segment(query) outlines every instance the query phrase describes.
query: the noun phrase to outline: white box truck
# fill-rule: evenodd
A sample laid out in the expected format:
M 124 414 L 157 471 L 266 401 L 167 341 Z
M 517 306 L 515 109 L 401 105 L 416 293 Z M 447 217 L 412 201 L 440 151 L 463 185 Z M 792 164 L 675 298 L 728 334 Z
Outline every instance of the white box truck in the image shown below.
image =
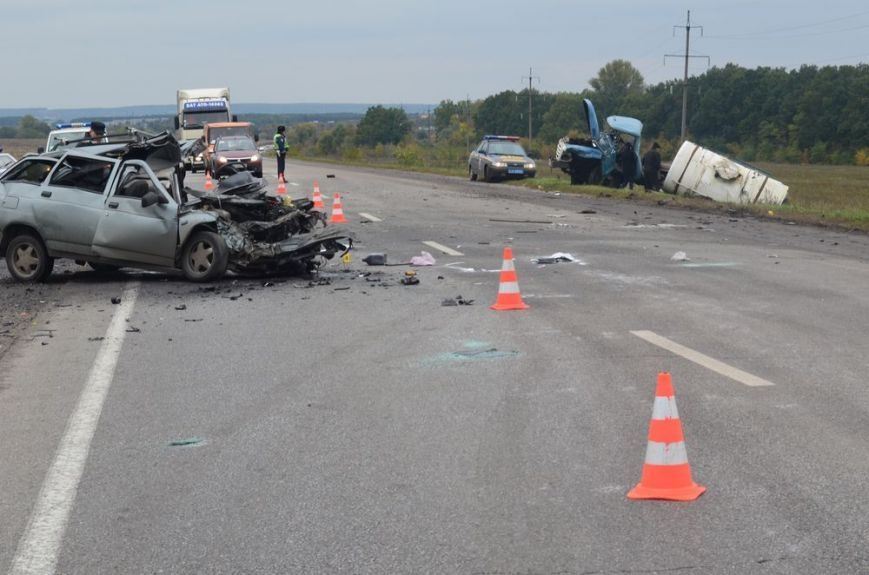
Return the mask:
M 175 136 L 178 141 L 193 140 L 201 138 L 204 132 L 204 125 L 208 123 L 236 121 L 237 117 L 231 114 L 229 87 L 221 88 L 193 89 L 178 89 L 177 94 L 177 114 L 174 120 Z M 193 170 L 205 167 L 200 153 L 197 157 L 185 158 L 185 163 Z

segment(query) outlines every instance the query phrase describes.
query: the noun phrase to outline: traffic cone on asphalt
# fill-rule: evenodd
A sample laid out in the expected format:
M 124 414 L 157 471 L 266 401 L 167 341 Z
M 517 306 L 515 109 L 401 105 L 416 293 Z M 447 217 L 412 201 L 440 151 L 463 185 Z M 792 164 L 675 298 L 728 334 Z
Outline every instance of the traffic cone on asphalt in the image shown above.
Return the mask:
M 342 204 L 340 194 L 335 193 L 333 197 L 333 202 L 332 213 L 328 221 L 330 223 L 347 223 L 348 220 L 344 216 Z
M 503 254 L 503 262 L 500 274 L 500 280 L 499 289 L 496 301 L 490 308 L 496 310 L 518 310 L 527 309 L 530 307 L 522 301 L 514 265 L 512 251 L 511 247 L 505 247 Z
M 313 210 L 319 210 L 324 212 L 326 211 L 325 206 L 323 202 L 322 195 L 320 191 L 319 186 L 317 180 L 314 183 L 314 189 L 312 198 L 313 202 Z
M 211 175 L 209 170 L 205 170 L 205 190 L 208 191 L 213 190 L 214 186 Z
M 283 174 L 279 174 L 279 180 L 278 185 L 276 191 L 277 195 L 286 195 L 287 191 L 286 183 L 284 179 Z
M 647 449 L 640 483 L 626 495 L 631 499 L 657 499 L 681 501 L 690 501 L 698 498 L 706 489 L 693 481 L 685 447 L 683 432 L 676 405 L 670 373 L 663 372 L 658 375 L 655 401 L 649 429 Z

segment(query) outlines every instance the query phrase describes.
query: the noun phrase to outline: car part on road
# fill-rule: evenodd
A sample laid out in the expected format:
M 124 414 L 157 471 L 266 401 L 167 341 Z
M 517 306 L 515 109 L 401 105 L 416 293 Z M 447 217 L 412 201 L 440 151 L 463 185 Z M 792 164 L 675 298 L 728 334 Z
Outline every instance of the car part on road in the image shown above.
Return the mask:
M 413 256 L 410 261 L 410 265 L 417 266 L 433 266 L 436 262 L 434 257 L 430 253 L 426 251 L 422 251 L 419 256 Z
M 416 272 L 412 270 L 409 270 L 404 273 L 404 277 L 400 281 L 400 283 L 407 286 L 414 285 L 418 285 L 420 282 Z

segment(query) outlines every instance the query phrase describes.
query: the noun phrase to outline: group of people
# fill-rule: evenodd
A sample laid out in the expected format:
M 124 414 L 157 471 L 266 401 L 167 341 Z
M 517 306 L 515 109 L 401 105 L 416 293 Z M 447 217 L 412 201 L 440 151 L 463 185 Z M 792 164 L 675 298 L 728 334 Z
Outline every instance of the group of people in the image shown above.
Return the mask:
M 642 157 L 642 167 L 644 187 L 647 192 L 660 190 L 660 172 L 661 164 L 660 145 L 655 141 L 652 146 Z M 637 176 L 637 157 L 631 142 L 625 140 L 622 144 L 617 156 L 617 160 L 621 175 L 621 181 L 618 188 L 627 187 L 632 190 Z

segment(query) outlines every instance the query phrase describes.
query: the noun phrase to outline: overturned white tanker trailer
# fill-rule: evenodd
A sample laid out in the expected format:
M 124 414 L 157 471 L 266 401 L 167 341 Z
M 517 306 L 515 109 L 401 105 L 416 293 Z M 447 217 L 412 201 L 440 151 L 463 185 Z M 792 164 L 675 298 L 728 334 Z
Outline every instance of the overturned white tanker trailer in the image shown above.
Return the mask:
M 686 140 L 680 148 L 669 169 L 663 183 L 664 191 L 675 194 L 703 196 L 720 202 L 744 204 L 762 204 L 781 205 L 787 198 L 788 186 L 774 179 L 768 174 L 752 166 L 732 160 Z

